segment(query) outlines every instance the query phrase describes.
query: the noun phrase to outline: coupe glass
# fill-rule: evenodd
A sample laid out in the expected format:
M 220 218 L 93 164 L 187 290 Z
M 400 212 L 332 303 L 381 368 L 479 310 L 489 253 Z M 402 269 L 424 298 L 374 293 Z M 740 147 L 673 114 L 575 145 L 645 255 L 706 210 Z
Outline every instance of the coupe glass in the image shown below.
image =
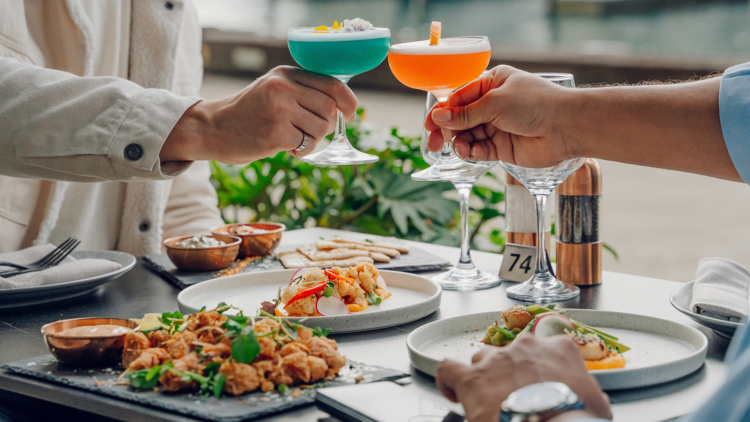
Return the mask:
M 388 56 L 389 64 L 394 75 L 404 85 L 431 93 L 441 102 L 446 102 L 453 91 L 479 77 L 489 64 L 491 50 L 488 38 L 483 36 L 465 36 L 440 39 L 439 45 L 430 45 L 428 40 L 393 45 L 389 50 Z M 461 177 L 477 179 L 487 171 L 479 169 L 459 158 L 453 151 L 449 130 L 442 130 L 444 146 L 436 162 L 427 169 L 412 174 L 413 179 L 419 181 L 453 181 Z
M 455 179 L 451 181 L 458 191 L 459 197 L 461 221 L 461 252 L 459 260 L 455 267 L 449 271 L 431 278 L 446 290 L 452 290 L 469 291 L 489 288 L 499 285 L 501 281 L 499 277 L 490 273 L 481 271 L 473 264 L 470 254 L 469 215 L 469 201 L 472 188 L 477 180 L 494 166 L 497 162 L 479 162 L 475 163 L 464 163 L 472 167 L 471 171 L 460 174 L 454 174 Z M 429 133 L 423 128 L 421 143 L 422 156 L 428 164 L 435 164 L 442 154 L 431 152 L 427 147 Z M 427 99 L 425 113 L 425 117 L 439 101 L 432 93 L 427 93 Z
M 297 63 L 302 67 L 310 71 L 335 77 L 345 84 L 354 76 L 371 70 L 379 65 L 387 55 L 390 44 L 390 31 L 386 28 L 376 28 L 365 31 L 342 33 L 325 33 L 315 32 L 313 28 L 291 28 L 288 32 L 288 44 L 290 52 Z M 338 110 L 336 128 L 332 141 L 325 150 L 300 158 L 304 162 L 321 165 L 352 165 L 373 163 L 378 161 L 379 157 L 356 150 L 347 138 L 345 122 L 342 113 Z
M 569 300 L 578 296 L 580 292 L 578 287 L 569 283 L 564 283 L 554 277 L 548 267 L 547 253 L 545 247 L 545 212 L 548 196 L 556 187 L 582 166 L 585 158 L 573 158 L 562 162 L 555 166 L 544 168 L 525 168 L 500 161 L 501 166 L 528 189 L 535 200 L 537 220 L 537 257 L 534 275 L 524 283 L 505 289 L 509 298 L 527 302 L 535 302 L 540 303 Z M 546 73 L 537 75 L 559 85 L 571 88 L 575 87 L 573 75 L 569 74 Z

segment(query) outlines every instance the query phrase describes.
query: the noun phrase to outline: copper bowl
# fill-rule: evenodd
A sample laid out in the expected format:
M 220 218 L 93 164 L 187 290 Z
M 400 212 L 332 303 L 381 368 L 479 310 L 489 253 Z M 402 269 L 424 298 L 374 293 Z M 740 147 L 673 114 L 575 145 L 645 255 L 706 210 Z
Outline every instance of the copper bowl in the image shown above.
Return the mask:
M 104 318 L 79 318 L 62 320 L 44 325 L 41 329 L 46 344 L 59 363 L 83 367 L 94 367 L 115 364 L 121 362 L 124 342 L 127 333 L 96 337 L 61 337 L 56 334 L 66 329 L 83 326 L 105 325 L 105 324 L 122 326 L 135 331 L 141 327 L 138 323 L 126 319 Z
M 223 235 L 213 235 L 211 236 L 206 236 L 226 243 L 225 245 L 212 247 L 198 248 L 187 248 L 175 246 L 174 244 L 194 236 L 184 236 L 167 239 L 163 243 L 167 250 L 167 254 L 169 258 L 176 267 L 181 270 L 194 271 L 198 272 L 220 270 L 229 267 L 237 257 L 240 250 L 241 239 L 237 236 Z
M 286 228 L 284 224 L 278 223 L 249 223 L 247 224 L 229 224 L 212 229 L 212 233 L 216 235 L 225 234 L 230 234 L 238 237 L 242 239 L 242 244 L 240 249 L 239 258 L 258 256 L 270 256 L 280 243 L 282 235 Z M 266 230 L 266 233 L 250 234 L 236 234 L 232 232 L 232 228 L 239 226 L 249 226 L 254 228 Z

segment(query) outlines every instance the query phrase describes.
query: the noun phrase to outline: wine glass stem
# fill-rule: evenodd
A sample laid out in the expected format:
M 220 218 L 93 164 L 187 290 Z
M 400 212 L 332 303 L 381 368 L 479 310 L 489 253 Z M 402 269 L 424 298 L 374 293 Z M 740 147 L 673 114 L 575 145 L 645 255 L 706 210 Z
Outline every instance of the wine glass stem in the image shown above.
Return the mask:
M 549 192 L 545 193 L 533 193 L 536 207 L 537 223 L 537 254 L 535 274 L 535 279 L 540 275 L 544 278 L 552 277 L 547 264 L 546 248 L 545 247 L 546 205 L 549 194 Z
M 456 267 L 462 269 L 474 269 L 475 267 L 471 259 L 470 254 L 469 218 L 469 201 L 473 183 L 461 182 L 453 182 L 454 185 L 458 192 L 460 206 L 461 228 L 461 254 L 460 259 Z
M 444 140 L 444 144 L 442 152 L 443 155 L 450 155 L 452 152 L 451 132 L 450 129 L 442 128 L 441 127 L 441 132 L 443 136 Z

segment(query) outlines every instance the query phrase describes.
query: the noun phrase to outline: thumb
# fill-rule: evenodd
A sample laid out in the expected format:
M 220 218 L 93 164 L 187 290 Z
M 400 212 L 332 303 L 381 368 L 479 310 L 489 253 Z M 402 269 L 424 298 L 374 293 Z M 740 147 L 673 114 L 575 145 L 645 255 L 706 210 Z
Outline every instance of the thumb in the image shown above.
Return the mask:
M 431 117 L 432 121 L 438 126 L 454 130 L 467 130 L 491 121 L 492 117 L 489 108 L 489 102 L 483 100 L 483 99 L 465 106 L 436 108 L 432 110 Z

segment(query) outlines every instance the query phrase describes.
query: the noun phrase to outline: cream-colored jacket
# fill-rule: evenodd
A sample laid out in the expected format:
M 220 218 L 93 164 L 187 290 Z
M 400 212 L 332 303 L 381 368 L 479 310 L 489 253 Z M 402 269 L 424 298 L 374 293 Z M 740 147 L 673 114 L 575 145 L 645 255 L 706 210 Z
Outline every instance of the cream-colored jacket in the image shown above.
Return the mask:
M 36 244 L 61 241 L 70 236 L 82 239 L 81 249 L 114 249 L 141 255 L 160 251 L 163 237 L 200 233 L 222 223 L 217 206 L 216 193 L 209 180 L 209 163 L 159 163 L 159 152 L 164 141 L 185 110 L 196 102 L 202 78 L 201 34 L 195 11 L 189 0 L 1 0 L 0 5 L 0 253 Z

